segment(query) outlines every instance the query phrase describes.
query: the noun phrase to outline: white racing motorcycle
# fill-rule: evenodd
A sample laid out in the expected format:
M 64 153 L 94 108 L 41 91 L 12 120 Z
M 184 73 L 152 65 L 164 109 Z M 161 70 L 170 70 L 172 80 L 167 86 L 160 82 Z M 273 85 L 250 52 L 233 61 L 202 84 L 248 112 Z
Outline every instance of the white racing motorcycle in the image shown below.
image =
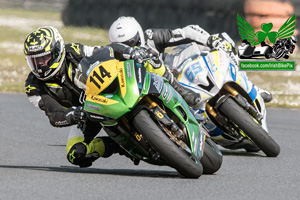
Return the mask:
M 181 57 L 180 53 L 188 55 L 184 60 L 181 64 L 176 66 L 177 78 L 181 84 L 190 88 L 201 95 L 201 101 L 195 108 L 201 112 L 197 113 L 205 117 L 204 124 L 212 139 L 218 144 L 227 149 L 244 149 L 249 152 L 257 152 L 261 150 L 269 157 L 276 157 L 280 152 L 280 147 L 271 137 L 267 129 L 266 116 L 266 110 L 264 102 L 258 92 L 258 88 L 250 82 L 244 72 L 239 72 L 238 68 L 226 52 L 221 51 L 200 51 L 199 46 L 193 43 L 184 47 L 176 56 Z

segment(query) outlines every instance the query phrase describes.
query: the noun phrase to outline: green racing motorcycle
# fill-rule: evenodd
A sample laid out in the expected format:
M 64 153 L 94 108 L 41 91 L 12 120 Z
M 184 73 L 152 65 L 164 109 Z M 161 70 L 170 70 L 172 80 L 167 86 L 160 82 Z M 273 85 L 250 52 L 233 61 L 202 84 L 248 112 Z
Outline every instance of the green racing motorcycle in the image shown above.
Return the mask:
M 214 173 L 221 167 L 222 161 L 222 154 L 214 142 L 209 138 L 207 138 L 207 134 L 191 112 L 187 104 L 183 99 L 171 86 L 166 79 L 153 73 L 147 72 L 145 67 L 141 64 L 133 60 L 119 61 L 107 55 L 109 49 L 105 48 L 100 50 L 96 50 L 92 56 L 83 58 L 79 65 L 81 72 L 77 74 L 77 85 L 81 85 L 85 90 L 85 94 L 84 109 L 87 117 L 91 120 L 101 123 L 107 135 L 117 143 L 131 156 L 133 161 L 144 161 L 150 164 L 157 165 L 166 165 L 176 169 L 181 175 L 187 178 L 199 178 L 203 173 L 210 174 Z

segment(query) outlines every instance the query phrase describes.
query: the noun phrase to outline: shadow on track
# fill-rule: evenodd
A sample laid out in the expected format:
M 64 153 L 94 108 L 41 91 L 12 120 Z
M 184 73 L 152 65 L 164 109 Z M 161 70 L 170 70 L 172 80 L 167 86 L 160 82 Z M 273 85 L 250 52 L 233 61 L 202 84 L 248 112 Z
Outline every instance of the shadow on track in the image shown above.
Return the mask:
M 237 156 L 252 157 L 262 157 L 266 158 L 268 156 L 263 155 L 261 151 L 257 152 L 249 152 L 242 150 L 229 150 L 225 149 L 227 150 L 222 149 L 221 151 L 224 156 Z
M 0 168 L 17 169 L 35 170 L 42 171 L 60 172 L 69 173 L 77 173 L 98 174 L 113 175 L 128 176 L 141 177 L 162 178 L 177 178 L 181 179 L 183 178 L 180 174 L 175 171 L 166 171 L 148 170 L 144 170 L 138 169 L 140 170 L 124 169 L 110 169 L 88 168 L 71 167 L 67 166 L 56 167 L 34 166 L 24 166 L 4 165 L 0 165 Z

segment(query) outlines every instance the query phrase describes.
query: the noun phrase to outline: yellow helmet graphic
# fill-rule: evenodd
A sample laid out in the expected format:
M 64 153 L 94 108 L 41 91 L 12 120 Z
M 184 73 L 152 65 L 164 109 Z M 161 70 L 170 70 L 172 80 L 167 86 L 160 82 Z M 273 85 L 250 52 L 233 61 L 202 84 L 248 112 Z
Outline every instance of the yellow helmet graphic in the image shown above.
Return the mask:
M 34 31 L 28 34 L 25 40 L 24 45 L 24 51 L 25 57 L 30 68 L 34 75 L 41 80 L 47 80 L 53 77 L 60 69 L 63 63 L 65 56 L 64 42 L 63 39 L 59 33 L 56 28 L 50 26 L 46 27 L 41 27 Z

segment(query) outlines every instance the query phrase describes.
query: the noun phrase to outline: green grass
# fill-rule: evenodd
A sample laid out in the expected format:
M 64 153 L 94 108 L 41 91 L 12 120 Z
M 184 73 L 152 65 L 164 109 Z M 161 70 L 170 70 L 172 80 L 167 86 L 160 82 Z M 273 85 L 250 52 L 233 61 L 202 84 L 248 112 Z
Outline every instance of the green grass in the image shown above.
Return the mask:
M 25 10 L 21 9 L 5 8 L 0 8 L 0 16 L 13 16 L 22 18 L 33 19 L 41 19 L 56 20 L 60 20 L 61 18 L 61 13 L 59 12 L 45 11 L 47 10 L 39 11 Z
M 76 42 L 92 46 L 101 46 L 109 43 L 107 30 L 102 30 L 97 28 L 64 26 L 61 20 L 61 15 L 59 12 L 41 11 L 29 11 L 17 9 L 4 9 L 0 8 L 0 36 L 0 92 L 24 92 L 24 82 L 27 76 L 30 71 L 25 60 L 23 52 L 23 43 L 27 34 L 41 26 L 51 25 L 57 27 L 64 39 L 65 43 Z M 249 79 L 256 85 L 273 93 L 274 99 L 272 102 L 267 104 L 267 106 L 293 107 L 300 108 L 300 69 L 298 69 L 294 72 L 247 72 Z M 295 53 L 290 60 L 296 60 L 296 64 L 300 62 L 300 53 Z

